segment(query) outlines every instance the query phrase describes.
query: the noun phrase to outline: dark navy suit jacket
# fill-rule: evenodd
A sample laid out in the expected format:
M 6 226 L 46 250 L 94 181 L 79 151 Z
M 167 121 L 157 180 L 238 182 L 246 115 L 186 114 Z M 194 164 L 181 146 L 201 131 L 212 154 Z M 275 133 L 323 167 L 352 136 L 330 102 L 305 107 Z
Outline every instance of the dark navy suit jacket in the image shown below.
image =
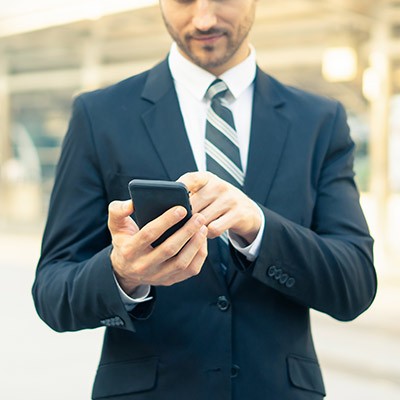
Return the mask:
M 199 275 L 176 285 L 151 289 L 156 300 L 137 307 L 132 313 L 126 312 L 115 283 L 109 257 L 111 242 L 107 226 L 107 206 L 114 199 L 129 199 L 127 184 L 133 178 L 175 180 L 184 173 L 197 170 L 186 132 L 168 65 L 165 61 L 151 70 L 104 89 L 78 96 L 60 158 L 33 294 L 38 313 L 47 324 L 57 331 L 69 331 L 107 326 L 102 354 L 93 389 L 93 398 L 144 400 L 263 400 L 267 399 L 290 400 L 320 399 L 326 394 L 312 339 L 309 314 L 310 307 L 340 320 L 351 320 L 369 307 L 376 292 L 376 278 L 372 261 L 372 241 L 360 207 L 352 169 L 354 145 L 350 138 L 344 110 L 339 103 L 283 85 L 259 70 L 256 74 L 248 166 L 244 188 L 247 195 L 258 203 L 265 215 L 266 224 L 259 257 L 251 264 L 231 248 L 231 272 L 226 282 L 218 271 L 218 254 L 213 240 L 209 240 L 209 255 Z

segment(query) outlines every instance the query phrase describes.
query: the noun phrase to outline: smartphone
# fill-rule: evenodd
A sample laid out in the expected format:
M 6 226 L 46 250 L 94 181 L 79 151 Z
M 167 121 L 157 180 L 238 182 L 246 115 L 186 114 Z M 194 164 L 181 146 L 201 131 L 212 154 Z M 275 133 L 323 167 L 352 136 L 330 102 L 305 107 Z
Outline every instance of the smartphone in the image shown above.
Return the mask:
M 139 229 L 148 223 L 158 217 L 166 211 L 171 208 L 178 205 L 183 206 L 187 211 L 185 218 L 170 228 L 155 241 L 151 246 L 156 247 L 184 225 L 189 220 L 192 215 L 189 197 L 189 193 L 186 187 L 183 183 L 171 181 L 135 179 L 129 182 L 129 192 L 134 205 L 134 213 Z

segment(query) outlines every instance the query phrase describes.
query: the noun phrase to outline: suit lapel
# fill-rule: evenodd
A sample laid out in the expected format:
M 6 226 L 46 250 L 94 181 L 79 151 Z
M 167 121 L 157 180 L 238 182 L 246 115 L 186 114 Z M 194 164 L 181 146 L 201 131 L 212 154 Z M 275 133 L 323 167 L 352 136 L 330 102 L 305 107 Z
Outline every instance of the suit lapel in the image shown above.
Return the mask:
M 168 175 L 171 180 L 175 180 L 184 173 L 197 170 L 197 168 L 191 147 L 188 139 L 173 82 L 168 66 L 167 61 L 163 61 L 149 72 L 149 75 L 142 93 L 142 98 L 152 103 L 149 109 L 142 114 L 142 119 Z
M 277 171 L 286 139 L 290 128 L 290 122 L 283 114 L 280 109 L 283 106 L 284 102 L 279 93 L 277 85 L 274 80 L 259 69 L 258 68 L 255 83 L 252 118 L 251 137 L 249 147 L 248 163 L 245 181 L 244 190 L 251 198 L 260 203 L 265 204 L 267 198 Z

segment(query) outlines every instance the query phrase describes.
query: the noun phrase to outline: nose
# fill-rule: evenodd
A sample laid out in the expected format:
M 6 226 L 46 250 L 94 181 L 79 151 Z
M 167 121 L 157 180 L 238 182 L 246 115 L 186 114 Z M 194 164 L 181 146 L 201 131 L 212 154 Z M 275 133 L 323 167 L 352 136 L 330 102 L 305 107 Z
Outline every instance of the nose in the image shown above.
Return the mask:
M 195 5 L 194 13 L 192 21 L 194 27 L 200 31 L 207 31 L 217 23 L 217 18 L 215 12 L 215 7 L 214 0 L 198 0 Z

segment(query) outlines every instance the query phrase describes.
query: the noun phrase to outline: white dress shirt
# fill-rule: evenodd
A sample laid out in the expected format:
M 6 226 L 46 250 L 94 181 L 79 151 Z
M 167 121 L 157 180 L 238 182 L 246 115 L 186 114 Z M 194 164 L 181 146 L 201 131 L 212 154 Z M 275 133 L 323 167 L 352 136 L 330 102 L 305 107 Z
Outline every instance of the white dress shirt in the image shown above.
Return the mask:
M 206 90 L 217 77 L 194 64 L 183 56 L 179 51 L 175 42 L 171 47 L 168 60 L 179 102 L 185 127 L 197 166 L 199 171 L 206 171 L 205 141 L 206 121 L 206 116 L 210 101 L 205 99 Z M 254 86 L 254 80 L 256 73 L 256 61 L 254 48 L 250 48 L 250 54 L 244 61 L 219 76 L 227 85 L 231 94 L 227 99 L 230 108 L 233 114 L 237 132 L 243 172 L 246 173 L 251 126 L 251 120 Z M 253 261 L 258 255 L 265 225 L 265 218 L 260 208 L 260 214 L 262 218 L 262 226 L 254 242 L 246 247 L 238 235 L 228 234 L 229 238 L 233 246 L 246 257 L 249 261 Z M 144 286 L 139 287 L 130 297 L 123 292 L 116 280 L 123 302 L 128 310 L 132 309 L 136 303 L 149 300 L 150 287 Z
M 181 55 L 176 44 L 173 44 L 168 59 L 171 72 L 174 82 L 185 126 L 199 172 L 206 170 L 205 138 L 206 126 L 206 115 L 211 101 L 205 99 L 205 95 L 211 83 L 215 80 L 216 76 L 199 67 Z M 253 84 L 256 72 L 255 50 L 251 49 L 250 55 L 241 63 L 218 77 L 224 81 L 232 95 L 226 99 L 233 114 L 238 138 L 243 172 L 246 173 L 251 124 L 251 115 L 254 89 Z

